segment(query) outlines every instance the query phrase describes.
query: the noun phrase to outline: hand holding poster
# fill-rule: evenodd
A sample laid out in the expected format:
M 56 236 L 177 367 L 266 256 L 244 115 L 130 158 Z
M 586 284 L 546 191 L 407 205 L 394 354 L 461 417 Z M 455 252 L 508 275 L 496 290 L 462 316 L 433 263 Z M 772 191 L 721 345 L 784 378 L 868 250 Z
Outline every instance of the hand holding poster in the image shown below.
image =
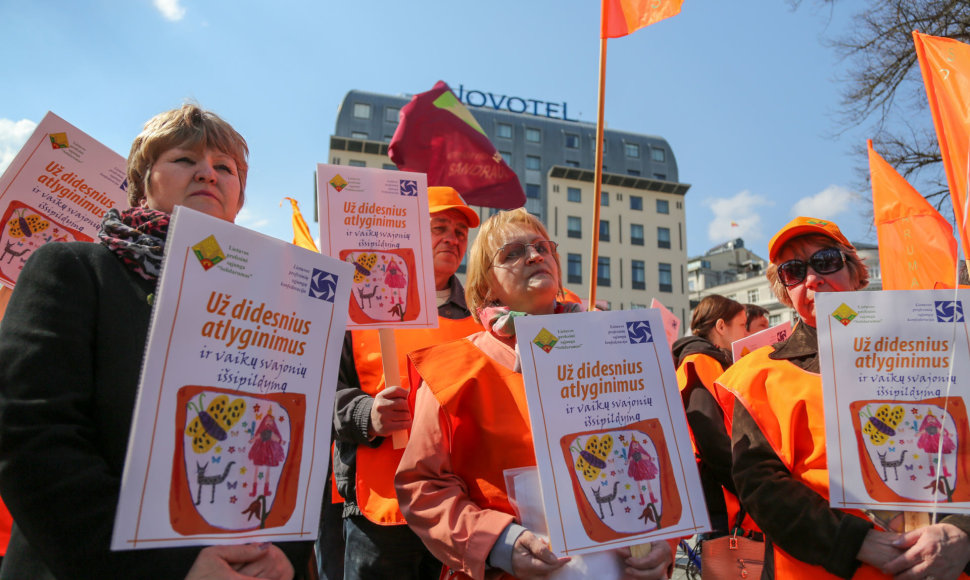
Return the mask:
M 321 252 L 352 264 L 354 268 L 351 296 L 349 329 L 374 328 L 437 328 L 438 322 L 435 300 L 430 237 L 430 219 L 425 174 L 320 164 L 317 169 L 320 204 Z
M 41 245 L 49 242 L 96 241 L 105 212 L 116 207 L 128 207 L 125 159 L 64 120 L 49 111 L 20 151 L 0 178 L 0 283 L 13 286 L 29 256 Z
M 970 455 L 965 451 L 970 439 L 967 409 L 966 369 L 970 361 L 964 306 L 970 298 L 970 292 L 939 291 L 850 292 L 816 294 L 820 359 L 825 409 L 826 438 L 829 450 L 830 500 L 833 507 L 914 511 L 932 511 L 935 504 L 948 513 L 970 513 Z
M 112 544 L 112 550 L 250 541 L 309 540 L 316 536 L 329 456 L 331 420 L 339 354 L 344 332 L 352 266 L 182 207 L 177 207 L 172 220 L 132 428 Z
M 579 554 L 694 534 L 710 529 L 670 350 L 662 338 L 664 324 L 657 309 L 516 318 L 516 326 L 536 455 L 552 546 L 558 554 Z

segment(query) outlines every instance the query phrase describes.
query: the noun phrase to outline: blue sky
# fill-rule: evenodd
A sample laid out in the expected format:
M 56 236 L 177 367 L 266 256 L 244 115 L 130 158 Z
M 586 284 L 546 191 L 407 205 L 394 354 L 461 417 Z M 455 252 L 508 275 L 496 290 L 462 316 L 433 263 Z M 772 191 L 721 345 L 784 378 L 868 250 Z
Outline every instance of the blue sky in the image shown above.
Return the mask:
M 488 3 L 369 0 L 294 0 L 282 3 L 218 0 L 155 0 L 63 2 L 43 1 L 0 4 L 0 35 L 8 49 L 0 67 L 0 169 L 5 166 L 49 109 L 123 155 L 147 118 L 191 98 L 227 119 L 247 138 L 251 149 L 247 204 L 237 223 L 287 240 L 291 237 L 288 208 L 278 205 L 284 196 L 296 197 L 306 211 L 312 207 L 314 165 L 325 161 L 338 106 L 349 89 L 396 94 L 428 91 L 437 80 L 491 92 L 568 103 L 570 117 L 595 122 L 599 3 L 594 0 L 494 0 Z M 794 12 L 785 0 L 754 2 L 685 0 L 681 15 L 609 43 L 606 109 L 607 126 L 667 138 L 677 159 L 681 181 L 693 184 L 686 196 L 688 252 L 691 257 L 736 236 L 765 258 L 768 238 L 796 214 L 835 219 L 852 241 L 876 241 L 866 217 L 866 193 L 853 191 L 867 133 L 852 128 L 837 138 L 840 80 L 844 65 L 822 40 L 838 35 L 863 0 L 842 0 L 832 9 L 809 4 Z

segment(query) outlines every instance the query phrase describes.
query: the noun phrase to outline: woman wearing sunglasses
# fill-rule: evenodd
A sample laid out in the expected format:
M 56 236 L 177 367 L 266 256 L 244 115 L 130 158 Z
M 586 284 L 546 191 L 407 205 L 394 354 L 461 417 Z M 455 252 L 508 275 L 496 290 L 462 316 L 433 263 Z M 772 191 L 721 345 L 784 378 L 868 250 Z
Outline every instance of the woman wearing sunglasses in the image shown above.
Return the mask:
M 771 542 L 765 570 L 774 564 L 774 579 L 805 578 L 820 580 L 835 578 L 896 578 L 900 580 L 947 580 L 957 578 L 970 558 L 969 519 L 960 515 L 943 518 L 943 522 L 905 534 L 877 530 L 861 512 L 830 508 L 828 500 L 829 481 L 817 338 L 815 297 L 817 293 L 861 290 L 868 284 L 868 270 L 834 222 L 799 216 L 783 228 L 770 240 L 767 276 L 778 300 L 796 310 L 799 320 L 789 339 L 746 355 L 717 381 L 735 395 L 732 433 L 733 477 L 740 501 Z
M 503 473 L 506 469 L 536 465 L 516 341 L 514 318 L 526 315 L 552 314 L 579 311 L 579 304 L 559 302 L 562 291 L 559 256 L 542 223 L 524 209 L 498 213 L 483 224 L 469 253 L 466 301 L 474 317 L 486 330 L 466 338 L 413 352 L 409 355 L 412 384 L 421 384 L 412 394 L 414 407 L 410 439 L 396 473 L 395 484 L 400 506 L 408 523 L 435 556 L 449 568 L 448 578 L 543 578 L 565 565 L 569 558 L 558 558 L 541 538 L 515 522 Z M 628 549 L 623 552 L 628 575 L 637 578 L 665 578 L 673 557 L 667 542 L 657 542 L 648 557 L 632 558 Z

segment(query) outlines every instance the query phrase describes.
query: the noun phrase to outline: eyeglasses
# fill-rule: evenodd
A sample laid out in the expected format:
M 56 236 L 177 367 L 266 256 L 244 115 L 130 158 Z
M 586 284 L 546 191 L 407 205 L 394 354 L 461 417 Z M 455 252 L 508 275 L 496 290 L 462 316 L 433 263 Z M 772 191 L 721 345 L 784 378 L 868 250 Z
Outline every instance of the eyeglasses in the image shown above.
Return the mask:
M 836 248 L 825 248 L 814 253 L 807 262 L 795 259 L 787 261 L 778 266 L 777 272 L 780 280 L 786 287 L 794 286 L 802 282 L 807 277 L 807 270 L 809 266 L 818 274 L 825 275 L 840 271 L 845 265 L 845 257 L 842 251 Z
M 506 244 L 500 247 L 493 258 L 493 264 L 503 266 L 512 266 L 518 263 L 526 256 L 527 248 L 532 247 L 540 257 L 547 258 L 553 255 L 556 251 L 558 244 L 550 240 L 542 240 L 527 244 L 519 242 Z

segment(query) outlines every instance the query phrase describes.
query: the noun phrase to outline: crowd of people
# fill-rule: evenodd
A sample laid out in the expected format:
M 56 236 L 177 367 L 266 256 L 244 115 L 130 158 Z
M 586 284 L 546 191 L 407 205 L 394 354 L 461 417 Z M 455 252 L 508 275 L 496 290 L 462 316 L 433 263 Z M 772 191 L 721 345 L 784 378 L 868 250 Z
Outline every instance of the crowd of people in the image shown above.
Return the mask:
M 483 223 L 452 187 L 429 187 L 434 274 L 439 322 L 437 330 L 395 330 L 400 376 L 385 382 L 378 331 L 348 331 L 343 345 L 333 419 L 332 486 L 325 499 L 316 559 L 310 542 L 113 551 L 109 549 L 141 365 L 171 212 L 179 204 L 231 222 L 243 205 L 248 165 L 248 144 L 224 119 L 188 103 L 150 119 L 132 145 L 128 161 L 129 209 L 109 211 L 98 243 L 49 243 L 36 251 L 23 269 L 0 326 L 0 493 L 14 520 L 0 579 L 132 578 L 223 579 L 320 577 L 335 579 L 546 578 L 571 561 L 554 553 L 541 534 L 518 523 L 502 473 L 508 469 L 536 465 L 513 322 L 520 316 L 577 312 L 583 307 L 564 291 L 557 245 L 540 221 L 523 209 L 499 212 Z M 899 533 L 877 527 L 863 513 L 830 508 L 814 295 L 865 288 L 869 274 L 854 248 L 831 221 L 796 218 L 770 240 L 768 277 L 777 298 L 796 312 L 799 319 L 788 339 L 754 351 L 732 365 L 731 342 L 768 327 L 767 310 L 711 294 L 695 307 L 688 336 L 674 342 L 672 351 L 712 527 L 705 540 L 742 530 L 764 542 L 765 578 L 897 578 L 901 580 L 950 580 L 960 576 L 970 560 L 970 517 L 951 515 L 921 529 Z M 646 553 L 614 550 L 627 578 L 669 578 L 674 560 L 674 544 L 658 540 Z M 467 259 L 467 288 L 455 276 L 467 250 L 469 229 L 480 227 Z M 394 432 L 409 431 L 406 446 L 394 445 Z

